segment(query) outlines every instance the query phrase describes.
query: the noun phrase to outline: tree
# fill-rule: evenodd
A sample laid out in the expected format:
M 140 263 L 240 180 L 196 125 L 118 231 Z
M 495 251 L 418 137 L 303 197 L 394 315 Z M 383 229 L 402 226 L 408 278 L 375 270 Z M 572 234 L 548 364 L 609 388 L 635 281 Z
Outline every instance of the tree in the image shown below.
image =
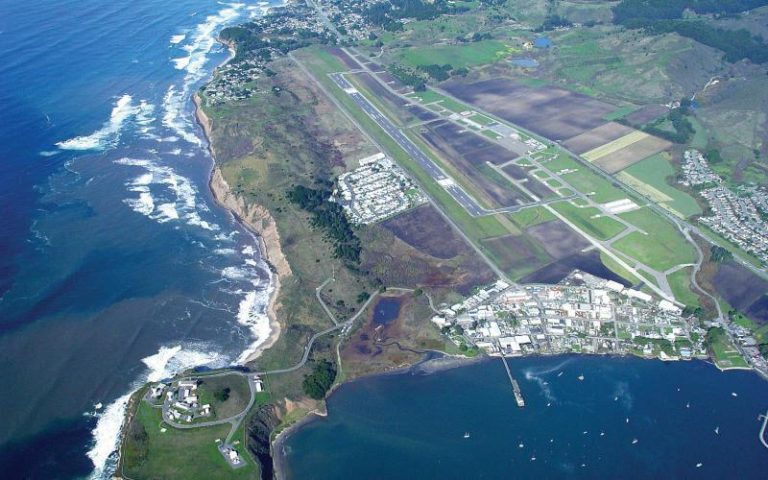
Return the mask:
M 336 368 L 334 364 L 327 360 L 322 360 L 314 364 L 313 372 L 305 377 L 303 383 L 303 391 L 311 398 L 318 400 L 323 399 L 328 391 L 334 383 L 336 376 Z

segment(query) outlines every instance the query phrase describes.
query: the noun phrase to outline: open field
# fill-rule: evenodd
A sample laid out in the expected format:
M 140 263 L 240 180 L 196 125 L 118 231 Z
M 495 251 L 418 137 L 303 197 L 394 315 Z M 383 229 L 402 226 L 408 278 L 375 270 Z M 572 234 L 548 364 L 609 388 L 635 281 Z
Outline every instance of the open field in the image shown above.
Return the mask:
M 398 238 L 420 251 L 440 259 L 449 259 L 458 255 L 462 252 L 470 251 L 469 248 L 432 206 L 425 205 L 386 221 L 380 224 Z
M 148 403 L 141 401 L 128 431 L 129 440 L 123 449 L 125 473 L 130 478 L 182 478 L 194 480 L 223 479 L 260 479 L 258 468 L 251 460 L 242 441 L 236 448 L 246 462 L 246 466 L 233 470 L 218 450 L 215 439 L 225 439 L 230 429 L 230 424 L 187 430 L 178 430 L 163 424 L 160 409 L 154 409 Z
M 578 234 L 562 221 L 557 219 L 529 227 L 525 232 L 541 245 L 550 257 L 559 260 L 573 255 L 586 248 L 591 245 L 588 241 Z
M 646 208 L 618 215 L 644 231 L 634 232 L 614 242 L 613 247 L 625 254 L 634 258 L 659 271 L 664 271 L 679 264 L 693 263 L 695 255 L 693 248 L 682 236 L 673 224 Z
M 511 220 L 521 229 L 526 229 L 526 228 L 556 219 L 556 217 L 548 210 L 542 207 L 538 206 L 517 211 L 508 215 Z
M 442 65 L 447 63 L 455 68 L 466 68 L 495 62 L 515 52 L 515 49 L 498 40 L 484 40 L 467 44 L 451 45 L 425 46 L 401 50 L 395 57 L 401 63 L 414 67 L 436 64 Z
M 570 150 L 578 154 L 582 154 L 589 151 L 606 144 L 633 132 L 633 128 L 614 122 L 609 122 L 571 138 L 562 143 L 563 145 Z
M 631 186 L 658 204 L 671 209 L 685 217 L 696 215 L 703 212 L 693 197 L 669 184 L 667 180 L 673 180 L 676 174 L 676 170 L 669 160 L 667 154 L 657 154 L 631 166 L 617 175 L 621 181 Z
M 237 375 L 222 376 L 203 378 L 200 382 L 198 390 L 199 402 L 201 405 L 210 404 L 212 407 L 213 418 L 227 418 L 233 416 L 242 412 L 247 405 L 250 399 L 250 391 L 247 381 L 244 377 Z M 227 398 L 223 401 L 216 395 L 221 395 L 224 389 L 228 389 Z
M 525 235 L 509 235 L 481 240 L 482 245 L 490 257 L 499 267 L 503 271 L 509 275 L 513 280 L 517 280 L 539 269 L 549 263 L 552 259 L 541 246 Z
M 625 230 L 625 226 L 619 222 L 609 217 L 604 216 L 598 209 L 589 207 L 585 208 L 580 208 L 567 201 L 554 203 L 552 207 L 577 225 L 581 229 L 595 238 L 604 241 L 613 237 Z
M 633 144 L 649 137 L 647 133 L 638 130 L 634 130 L 621 137 L 582 154 L 581 156 L 588 161 L 593 162 L 628 147 Z
M 614 173 L 622 170 L 648 157 L 670 148 L 672 144 L 669 142 L 653 136 L 647 136 L 635 142 L 620 149 L 594 160 L 593 163 L 609 173 Z
M 745 314 L 751 319 L 759 324 L 764 325 L 768 324 L 768 281 L 757 276 L 744 267 L 732 261 L 720 264 L 711 281 L 719 295 L 729 303 L 732 307 Z
M 699 306 L 700 304 L 698 297 L 691 291 L 691 281 L 692 267 L 687 267 L 676 271 L 666 277 L 676 299 L 687 306 Z
M 463 101 L 478 107 L 505 120 L 553 140 L 565 140 L 597 127 L 605 122 L 604 116 L 616 109 L 613 105 L 557 87 L 543 86 L 537 88 L 526 86 L 507 78 L 496 78 L 469 84 L 463 84 L 456 81 L 450 81 L 442 84 L 441 88 Z

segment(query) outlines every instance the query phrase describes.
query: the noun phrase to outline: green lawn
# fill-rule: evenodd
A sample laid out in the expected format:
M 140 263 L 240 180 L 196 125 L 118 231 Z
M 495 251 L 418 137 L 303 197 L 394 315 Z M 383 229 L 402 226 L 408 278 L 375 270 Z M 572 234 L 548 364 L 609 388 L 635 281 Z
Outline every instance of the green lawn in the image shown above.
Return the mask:
M 477 114 L 470 116 L 469 119 L 481 125 L 488 125 L 494 123 L 495 123 L 495 121 L 483 115 Z
M 509 218 L 521 229 L 523 229 L 549 221 L 557 219 L 551 212 L 540 206 L 528 208 L 509 214 Z
M 446 98 L 432 90 L 427 90 L 419 92 L 414 92 L 408 95 L 409 97 L 417 99 L 423 103 L 430 103 L 442 100 Z
M 615 111 L 611 112 L 602 118 L 608 121 L 613 121 L 624 117 L 628 115 L 638 109 L 638 107 L 633 105 L 628 106 L 618 107 Z
M 562 175 L 562 179 L 569 183 L 579 191 L 586 194 L 594 192 L 593 200 L 599 203 L 604 203 L 625 198 L 628 196 L 617 187 L 613 186 L 610 182 L 592 171 L 586 166 L 565 154 L 561 153 L 548 161 L 541 162 L 543 166 L 556 174 L 561 171 L 566 170 L 576 170 Z
M 744 367 L 748 366 L 746 362 L 733 345 L 728 336 L 719 328 L 713 328 L 708 331 L 707 336 L 707 340 L 710 350 L 714 357 L 716 364 L 722 368 L 737 367 Z
M 695 259 L 695 251 L 672 223 L 646 208 L 618 215 L 625 220 L 643 230 L 645 232 L 634 232 L 620 239 L 612 245 L 617 250 L 659 271 L 664 271 L 679 264 L 693 263 Z
M 683 214 L 685 218 L 702 213 L 701 209 L 693 197 L 669 184 L 666 179 L 675 178 L 676 170 L 670 162 L 668 154 L 661 153 L 650 157 L 629 167 L 624 171 L 633 177 L 643 182 L 670 199 L 660 203 L 669 205 L 674 210 Z M 661 200 L 661 198 L 657 199 L 651 195 L 647 195 L 655 201 Z M 641 193 L 644 193 L 640 188 Z
M 436 64 L 449 64 L 456 68 L 464 68 L 493 63 L 515 52 L 503 42 L 496 40 L 482 40 L 484 41 L 454 45 L 442 45 L 431 47 L 422 46 L 406 49 L 398 53 L 396 57 L 401 63 L 414 67 Z
M 232 469 L 217 449 L 216 439 L 225 439 L 230 429 L 229 424 L 212 427 L 186 430 L 177 430 L 162 423 L 160 410 L 151 407 L 141 400 L 134 422 L 129 431 L 123 449 L 124 473 L 131 478 L 176 478 L 209 480 L 218 479 L 259 479 L 258 468 L 252 461 L 247 453 L 243 441 L 236 447 L 247 464 L 240 469 Z M 160 428 L 166 428 L 165 433 Z
M 568 201 L 554 203 L 552 207 L 571 221 L 588 234 L 599 240 L 607 240 L 615 236 L 625 230 L 625 226 L 619 222 L 609 217 L 601 216 L 592 219 L 592 217 L 601 213 L 597 208 L 580 208 L 573 205 Z
M 687 267 L 674 272 L 666 277 L 676 299 L 684 304 L 688 306 L 700 306 L 699 300 L 695 293 L 691 289 L 690 277 L 692 272 L 692 267 Z

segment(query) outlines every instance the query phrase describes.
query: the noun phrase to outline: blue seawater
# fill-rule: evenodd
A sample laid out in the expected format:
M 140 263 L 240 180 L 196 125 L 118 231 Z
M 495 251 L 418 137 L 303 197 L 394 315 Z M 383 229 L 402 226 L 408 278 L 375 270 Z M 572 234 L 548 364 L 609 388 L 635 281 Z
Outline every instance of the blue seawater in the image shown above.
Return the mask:
M 720 372 L 710 364 L 699 361 L 665 363 L 660 361 L 628 358 L 558 356 L 521 358 L 510 361 L 511 370 L 518 380 L 526 401 L 525 408 L 517 407 L 507 375 L 499 358 L 426 375 L 413 371 L 392 375 L 368 377 L 341 386 L 328 400 L 328 417 L 316 418 L 289 435 L 281 449 L 285 478 L 454 479 L 564 478 L 571 479 L 764 479 L 768 470 L 768 449 L 757 439 L 768 404 L 768 383 L 750 371 Z
M 0 453 L 0 475 L 4 478 L 46 478 L 107 477 L 114 467 L 117 436 L 128 395 L 140 382 L 167 377 L 174 371 L 192 365 L 222 366 L 238 362 L 268 331 L 264 310 L 270 289 L 270 272 L 260 257 L 256 239 L 240 227 L 230 214 L 216 205 L 207 187 L 212 164 L 203 136 L 194 119 L 191 95 L 229 55 L 214 39 L 223 27 L 262 14 L 267 3 L 228 3 L 209 0 L 117 0 L 40 0 L 33 2 L 0 0 L 0 221 Z

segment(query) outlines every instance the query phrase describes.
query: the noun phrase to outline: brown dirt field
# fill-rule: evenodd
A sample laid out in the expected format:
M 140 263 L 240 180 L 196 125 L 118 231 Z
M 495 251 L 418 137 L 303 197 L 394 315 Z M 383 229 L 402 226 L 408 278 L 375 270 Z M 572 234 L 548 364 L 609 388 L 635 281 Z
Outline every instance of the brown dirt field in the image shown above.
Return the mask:
M 616 281 L 626 286 L 631 286 L 628 282 L 611 271 L 601 262 L 599 251 L 593 250 L 583 253 L 577 253 L 554 262 L 547 265 L 526 276 L 519 281 L 522 283 L 539 283 L 554 284 L 560 281 L 576 269 L 589 273 L 598 277 Z
M 471 254 L 471 250 L 437 211 L 430 205 L 424 205 L 415 209 L 381 223 L 381 226 L 417 250 L 439 259 L 451 259 L 462 253 Z
M 503 179 L 499 179 L 483 174 L 483 169 L 490 169 L 484 162 L 489 155 L 483 153 L 486 149 L 474 150 L 470 149 L 472 145 L 481 145 L 482 139 L 470 132 L 458 133 L 461 129 L 452 124 L 445 122 L 430 125 L 422 130 L 420 134 L 442 157 L 460 171 L 474 187 L 493 203 L 495 208 L 514 205 L 526 201 L 526 197 L 515 189 L 513 185 Z M 463 149 L 469 153 L 464 154 L 460 153 L 457 149 Z
M 490 252 L 500 269 L 508 273 L 511 277 L 515 277 L 515 272 L 528 272 L 535 270 L 548 263 L 551 259 L 546 258 L 545 252 L 538 252 L 536 246 L 524 235 L 508 235 L 506 236 L 481 240 L 481 242 Z
M 527 228 L 526 233 L 540 242 L 540 244 L 552 258 L 559 260 L 577 253 L 590 245 L 586 240 L 575 232 L 563 222 L 559 220 L 554 220 Z
M 668 107 L 661 105 L 648 105 L 626 116 L 625 120 L 634 125 L 640 126 L 648 123 L 664 115 L 668 112 Z
M 608 143 L 632 132 L 633 128 L 614 122 L 608 122 L 596 128 L 569 139 L 563 143 L 564 146 L 575 153 L 581 154 Z
M 337 57 L 347 67 L 352 70 L 361 69 L 361 65 L 352 57 L 339 48 L 329 48 L 328 52 Z
M 565 140 L 597 127 L 604 123 L 603 117 L 616 109 L 614 105 L 560 88 L 547 86 L 535 88 L 522 85 L 504 77 L 467 84 L 463 84 L 456 81 L 450 81 L 440 85 L 443 89 L 458 98 L 552 140 Z
M 516 180 L 525 180 L 524 186 L 534 194 L 540 198 L 548 198 L 554 196 L 555 194 L 552 190 L 539 180 L 528 174 L 526 169 L 517 165 L 512 164 L 502 168 L 502 170 Z
M 400 233 L 414 243 L 421 242 L 422 247 L 429 243 L 429 250 L 434 251 L 443 246 L 455 249 L 456 255 L 448 259 L 438 258 L 409 244 L 383 225 L 366 228 L 359 232 L 362 243 L 367 246 L 364 250 L 360 270 L 364 271 L 379 284 L 412 288 L 421 287 L 452 290 L 464 295 L 469 293 L 474 287 L 491 281 L 493 274 L 490 269 L 478 255 L 468 245 L 451 242 L 442 243 L 433 237 L 445 231 L 445 224 L 437 222 L 421 226 L 430 228 L 423 234 L 412 232 L 407 236 L 403 233 L 405 229 L 400 224 Z M 397 217 L 386 222 L 398 222 L 413 225 L 420 217 L 409 219 L 407 213 L 403 219 Z M 417 210 L 417 215 L 424 215 L 428 221 L 435 212 L 425 212 Z M 452 240 L 456 234 L 451 231 Z
M 729 304 L 755 321 L 763 324 L 768 323 L 768 300 L 765 295 L 768 290 L 768 282 L 755 275 L 746 268 L 730 260 L 720 265 L 711 281 L 717 291 Z
M 643 159 L 672 147 L 672 143 L 657 137 L 649 136 L 618 151 L 597 160 L 593 163 L 609 173 L 616 173 Z

